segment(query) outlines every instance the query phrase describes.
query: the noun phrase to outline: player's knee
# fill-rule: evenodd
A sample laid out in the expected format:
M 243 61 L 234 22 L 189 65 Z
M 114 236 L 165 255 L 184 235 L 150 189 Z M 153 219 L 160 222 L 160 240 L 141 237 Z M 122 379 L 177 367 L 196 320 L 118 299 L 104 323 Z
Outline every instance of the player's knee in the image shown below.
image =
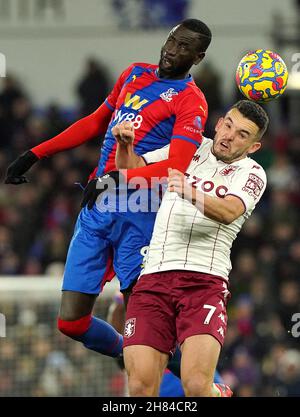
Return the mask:
M 182 381 L 183 386 L 185 394 L 185 396 L 190 397 L 206 397 L 211 395 L 211 387 L 212 383 L 210 379 L 206 376 L 202 374 L 197 374 L 195 375 L 189 376 L 187 379 Z
M 89 314 L 79 319 L 70 321 L 71 320 L 63 320 L 62 318 L 58 317 L 57 323 L 57 327 L 60 332 L 70 337 L 78 337 L 84 334 L 88 329 L 90 325 L 91 319 L 91 315 Z
M 155 375 L 150 372 L 146 372 L 142 369 L 138 369 L 137 370 L 135 366 L 128 370 L 128 362 L 126 367 L 128 378 L 128 387 L 130 396 L 155 396 L 155 379 L 156 381 Z M 126 360 L 125 363 L 126 365 Z
M 129 377 L 128 382 L 129 394 L 134 397 L 147 396 L 151 396 L 155 395 L 153 394 L 155 387 L 148 381 L 137 376 L 133 376 L 135 377 Z

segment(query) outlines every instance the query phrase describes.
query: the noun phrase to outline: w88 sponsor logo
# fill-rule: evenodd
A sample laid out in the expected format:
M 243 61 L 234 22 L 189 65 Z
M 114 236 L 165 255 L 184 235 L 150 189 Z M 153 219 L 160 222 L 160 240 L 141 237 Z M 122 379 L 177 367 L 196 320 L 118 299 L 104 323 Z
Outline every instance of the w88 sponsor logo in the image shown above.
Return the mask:
M 134 129 L 139 129 L 143 121 L 143 117 L 140 115 L 136 115 L 135 113 L 131 112 L 122 112 L 122 110 L 120 110 L 116 112 L 114 119 L 114 121 L 116 124 L 127 121 L 132 122 L 132 125 Z

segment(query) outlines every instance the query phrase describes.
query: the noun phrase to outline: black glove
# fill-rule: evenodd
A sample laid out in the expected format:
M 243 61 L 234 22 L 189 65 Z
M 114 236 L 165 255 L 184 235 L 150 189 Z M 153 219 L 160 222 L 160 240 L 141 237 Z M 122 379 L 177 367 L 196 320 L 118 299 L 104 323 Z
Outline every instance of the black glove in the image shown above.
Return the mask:
M 85 188 L 84 193 L 83 199 L 81 203 L 82 208 L 87 205 L 88 209 L 91 210 L 96 201 L 99 195 L 103 193 L 106 189 L 114 189 L 118 188 L 121 182 L 124 182 L 124 176 L 118 171 L 110 171 L 102 176 L 94 179 L 90 180 Z
M 33 152 L 29 150 L 24 153 L 11 163 L 8 168 L 6 173 L 6 177 L 4 182 L 7 184 L 12 184 L 17 185 L 29 182 L 23 174 L 29 170 L 33 164 L 39 160 L 39 159 Z

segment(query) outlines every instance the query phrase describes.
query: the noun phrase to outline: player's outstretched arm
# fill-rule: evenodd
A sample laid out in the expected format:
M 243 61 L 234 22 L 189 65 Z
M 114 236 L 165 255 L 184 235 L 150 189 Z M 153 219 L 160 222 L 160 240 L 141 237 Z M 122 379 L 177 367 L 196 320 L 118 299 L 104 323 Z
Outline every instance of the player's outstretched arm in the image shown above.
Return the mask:
M 113 89 L 103 104 L 94 112 L 90 115 L 81 119 L 72 125 L 60 134 L 51 139 L 44 142 L 26 152 L 14 161 L 8 168 L 6 176 L 5 183 L 12 184 L 21 184 L 28 181 L 24 175 L 34 163 L 43 158 L 52 155 L 61 151 L 73 148 L 78 146 L 100 134 L 106 132 L 108 126 L 113 112 L 114 112 L 117 100 L 123 85 L 127 77 L 131 72 L 134 65 L 133 63 L 119 77 Z
M 161 179 L 168 176 L 168 169 L 170 168 L 177 169 L 184 172 L 187 168 L 197 148 L 196 144 L 179 139 L 172 139 L 169 150 L 168 158 L 164 160 L 142 167 L 127 170 L 122 172 L 128 181 L 135 182 L 139 183 L 139 178 L 144 177 L 147 181 L 149 186 L 151 184 L 151 179 L 154 178 Z
M 167 153 L 163 152 L 165 158 L 149 165 L 126 169 L 120 169 L 120 171 L 111 171 L 99 178 L 92 179 L 86 188 L 84 197 L 82 203 L 82 207 L 87 206 L 91 208 L 100 194 L 106 189 L 111 187 L 111 183 L 115 188 L 119 188 L 120 182 L 129 182 L 143 187 L 145 182 L 140 180 L 142 178 L 147 180 L 147 186 L 151 187 L 154 181 L 161 180 L 168 176 L 168 168 L 178 169 L 183 172 L 186 170 L 198 146 L 200 146 L 202 141 L 202 133 L 204 129 L 207 116 L 207 105 L 202 93 L 194 95 L 194 90 L 189 90 L 185 97 L 178 102 L 174 109 L 176 116 L 176 121 L 173 128 L 169 150 Z
M 109 123 L 113 111 L 104 103 L 94 112 L 90 115 L 79 120 L 64 131 L 58 135 L 25 152 L 14 161 L 10 165 L 7 170 L 5 181 L 6 184 L 13 184 L 18 185 L 29 181 L 27 179 L 24 175 L 31 167 L 35 163 L 42 158 L 50 156 L 61 151 L 74 148 L 93 138 L 97 135 L 105 132 Z
M 184 172 L 190 163 L 195 152 L 202 142 L 202 135 L 207 117 L 207 105 L 203 95 L 195 95 L 193 90 L 189 90 L 187 94 L 176 103 L 174 110 L 176 118 L 172 133 L 168 157 L 167 159 L 147 166 L 131 169 L 124 173 L 128 181 L 132 183 L 139 183 L 139 178 L 143 177 L 147 180 L 147 184 L 151 186 L 152 178 L 154 177 L 160 180 L 168 176 L 168 168 L 172 168 Z
M 115 161 L 117 169 L 127 169 L 141 167 L 146 165 L 144 159 L 135 153 L 134 150 L 133 144 L 135 136 L 133 127 L 131 122 L 123 122 L 116 125 L 112 128 L 112 133 L 116 139 L 117 145 Z

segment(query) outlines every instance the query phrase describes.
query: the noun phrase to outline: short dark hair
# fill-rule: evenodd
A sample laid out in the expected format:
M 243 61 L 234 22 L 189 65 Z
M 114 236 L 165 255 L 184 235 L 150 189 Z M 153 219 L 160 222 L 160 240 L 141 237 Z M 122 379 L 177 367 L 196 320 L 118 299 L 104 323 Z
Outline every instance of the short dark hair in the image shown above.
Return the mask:
M 231 110 L 235 108 L 245 117 L 253 122 L 258 126 L 259 130 L 258 135 L 260 139 L 264 134 L 267 129 L 269 123 L 269 119 L 267 114 L 265 110 L 257 103 L 253 101 L 247 100 L 240 100 L 231 107 Z
M 194 19 L 190 18 L 183 21 L 182 21 L 180 25 L 194 32 L 198 33 L 199 37 L 199 41 L 201 42 L 201 48 L 204 53 L 208 47 L 210 43 L 212 38 L 212 34 L 211 31 L 205 23 L 197 19 Z

